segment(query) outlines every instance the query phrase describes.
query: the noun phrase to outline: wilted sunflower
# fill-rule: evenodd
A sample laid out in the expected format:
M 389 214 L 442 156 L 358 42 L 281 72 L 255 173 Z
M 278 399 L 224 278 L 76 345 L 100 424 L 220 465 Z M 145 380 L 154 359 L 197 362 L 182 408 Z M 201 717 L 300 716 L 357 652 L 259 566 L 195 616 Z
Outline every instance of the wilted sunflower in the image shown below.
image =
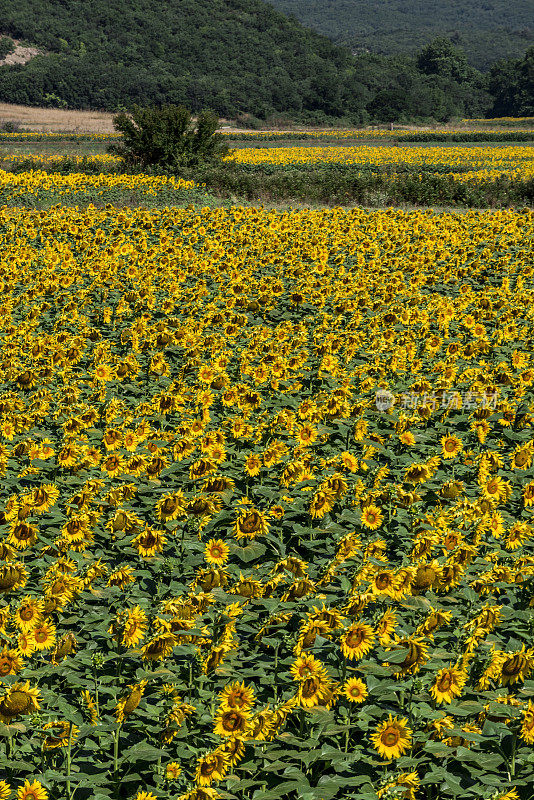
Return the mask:
M 222 781 L 229 767 L 228 758 L 222 750 L 217 750 L 198 759 L 195 777 L 196 782 L 201 786 L 208 786 L 214 781 Z
M 522 713 L 521 732 L 521 738 L 528 744 L 534 744 L 534 704 L 529 699 L 528 706 Z
M 4 647 L 0 652 L 0 679 L 8 675 L 12 675 L 16 674 L 22 670 L 23 666 L 20 650 L 11 649 Z
M 146 643 L 142 649 L 143 659 L 151 661 L 158 660 L 163 660 L 171 655 L 173 649 L 176 645 L 177 641 L 175 636 L 170 633 L 165 633 L 156 636 Z
M 53 484 L 44 484 L 33 490 L 32 501 L 32 508 L 38 513 L 45 513 L 56 503 L 59 496 L 59 489 Z
M 268 708 L 258 712 L 250 719 L 247 733 L 250 738 L 256 741 L 265 741 L 270 738 L 273 732 L 272 721 L 273 716 L 272 712 Z
M 264 535 L 268 533 L 269 525 L 265 514 L 254 508 L 249 508 L 242 511 L 238 516 L 232 528 L 234 534 L 237 539 L 244 538 L 248 538 L 252 539 L 259 535 Z
M 43 731 L 46 731 L 43 743 L 43 750 L 48 750 L 65 747 L 69 744 L 69 738 L 72 743 L 77 738 L 79 731 L 77 726 L 64 720 L 58 721 L 57 720 L 43 725 Z
M 147 680 L 142 680 L 140 683 L 128 686 L 129 693 L 118 702 L 115 709 L 115 713 L 119 724 L 122 724 L 126 718 L 132 714 L 138 706 L 143 696 L 145 688 L 147 684 Z
M 425 663 L 428 658 L 428 645 L 420 638 L 411 636 L 403 639 L 398 639 L 395 643 L 395 649 L 399 648 L 403 648 L 405 655 L 403 660 L 392 665 L 392 671 L 396 678 L 408 674 L 413 674 L 419 671 L 421 665 Z
M 138 553 L 141 558 L 150 558 L 156 554 L 162 552 L 166 542 L 166 537 L 164 531 L 146 526 L 144 530 L 131 540 L 131 545 Z
M 332 509 L 336 499 L 335 494 L 329 491 L 321 490 L 315 493 L 312 498 L 310 503 L 309 510 L 310 516 L 314 519 L 322 519 L 326 513 L 330 512 Z
M 355 623 L 345 630 L 341 636 L 341 648 L 344 656 L 351 660 L 360 659 L 370 651 L 374 645 L 375 635 L 373 629 L 369 624 L 361 622 L 362 623 Z
M 467 673 L 463 670 L 457 667 L 449 667 L 439 671 L 430 690 L 432 696 L 437 703 L 451 703 L 455 698 L 460 696 L 467 679 Z
M 18 716 L 24 716 L 40 709 L 38 689 L 31 688 L 29 681 L 25 683 L 15 683 L 5 688 L 4 693 L 0 700 L 0 720 L 6 724 L 10 724 L 11 720 Z
M 406 718 L 398 719 L 390 714 L 387 721 L 382 722 L 371 736 L 371 740 L 374 747 L 384 759 L 393 759 L 398 758 L 411 747 L 412 733 L 408 725 L 408 721 Z
M 185 516 L 187 503 L 185 496 L 181 491 L 163 495 L 158 501 L 156 505 L 156 511 L 158 518 L 165 522 L 177 519 L 178 517 Z
M 245 711 L 240 711 L 236 709 L 228 710 L 222 709 L 215 718 L 215 723 L 214 734 L 226 737 L 244 736 L 248 723 L 248 715 Z

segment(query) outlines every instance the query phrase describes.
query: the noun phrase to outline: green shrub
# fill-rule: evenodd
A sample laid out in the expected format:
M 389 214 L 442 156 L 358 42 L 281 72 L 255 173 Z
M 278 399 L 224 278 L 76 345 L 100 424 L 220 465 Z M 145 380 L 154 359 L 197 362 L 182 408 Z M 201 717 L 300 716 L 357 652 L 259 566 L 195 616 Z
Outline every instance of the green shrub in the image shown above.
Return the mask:
M 108 151 L 117 155 L 122 159 L 124 166 L 149 171 L 153 169 L 178 174 L 204 164 L 219 163 L 230 152 L 221 134 L 216 133 L 219 123 L 218 117 L 209 111 L 202 111 L 194 122 L 189 110 L 184 107 L 168 104 L 159 108 L 134 106 L 130 114 L 122 112 L 116 115 L 113 120 L 115 129 L 122 134 L 122 141 L 109 146 Z

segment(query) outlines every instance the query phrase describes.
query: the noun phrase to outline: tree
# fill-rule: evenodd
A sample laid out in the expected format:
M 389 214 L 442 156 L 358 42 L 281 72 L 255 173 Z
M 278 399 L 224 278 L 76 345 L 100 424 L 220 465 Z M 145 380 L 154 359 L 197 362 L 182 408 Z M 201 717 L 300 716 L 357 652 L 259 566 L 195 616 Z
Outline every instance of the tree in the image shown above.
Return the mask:
M 145 169 L 155 168 L 179 174 L 181 171 L 197 167 L 201 164 L 219 162 L 230 152 L 221 135 L 215 132 L 219 125 L 218 116 L 208 111 L 202 111 L 194 122 L 189 110 L 182 106 L 167 104 L 159 108 L 134 106 L 130 114 L 122 112 L 113 117 L 114 128 L 122 134 L 122 140 L 118 144 L 110 145 L 108 151 L 119 156 L 127 167 L 134 167 Z
M 424 73 L 430 75 L 438 75 L 445 78 L 449 78 L 459 83 L 472 81 L 476 72 L 469 65 L 463 51 L 455 47 L 449 39 L 438 37 L 422 50 L 417 59 L 417 67 Z

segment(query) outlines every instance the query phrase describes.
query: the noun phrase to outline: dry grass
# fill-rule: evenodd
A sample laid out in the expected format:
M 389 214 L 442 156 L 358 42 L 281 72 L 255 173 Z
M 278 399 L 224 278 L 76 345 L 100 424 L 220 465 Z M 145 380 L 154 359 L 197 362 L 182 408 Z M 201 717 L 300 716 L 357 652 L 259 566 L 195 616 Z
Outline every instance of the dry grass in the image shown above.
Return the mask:
M 0 126 L 8 122 L 18 123 L 23 130 L 46 132 L 110 133 L 114 131 L 112 120 L 113 114 L 104 112 L 92 111 L 74 111 L 50 108 L 30 107 L 4 103 L 0 103 Z

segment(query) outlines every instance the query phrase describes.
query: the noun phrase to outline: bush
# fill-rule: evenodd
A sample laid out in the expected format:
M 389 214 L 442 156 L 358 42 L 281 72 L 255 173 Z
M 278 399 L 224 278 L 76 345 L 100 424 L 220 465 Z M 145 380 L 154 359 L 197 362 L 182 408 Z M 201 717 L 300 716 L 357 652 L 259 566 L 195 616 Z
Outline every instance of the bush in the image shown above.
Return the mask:
M 189 110 L 182 106 L 167 104 L 160 108 L 135 106 L 130 114 L 122 112 L 116 115 L 113 120 L 115 129 L 122 134 L 122 141 L 109 146 L 108 151 L 119 156 L 127 167 L 141 169 L 145 171 L 153 169 L 166 171 L 178 174 L 202 164 L 211 164 L 219 162 L 230 153 L 221 134 L 216 133 L 219 123 L 218 117 L 209 111 L 202 111 L 194 122 Z

